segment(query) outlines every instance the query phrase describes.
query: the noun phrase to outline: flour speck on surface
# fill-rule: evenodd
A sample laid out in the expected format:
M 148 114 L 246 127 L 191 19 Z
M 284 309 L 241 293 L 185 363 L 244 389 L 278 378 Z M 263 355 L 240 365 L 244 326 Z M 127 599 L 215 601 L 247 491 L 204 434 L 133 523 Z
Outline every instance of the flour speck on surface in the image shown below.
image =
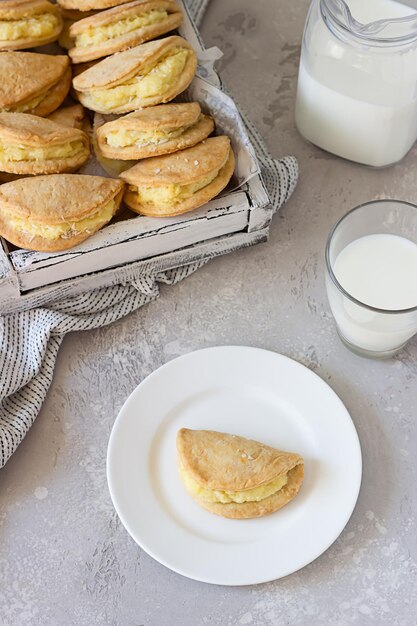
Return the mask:
M 43 500 L 43 499 L 47 498 L 48 494 L 48 489 L 45 487 L 37 487 L 34 492 L 34 496 L 39 500 Z

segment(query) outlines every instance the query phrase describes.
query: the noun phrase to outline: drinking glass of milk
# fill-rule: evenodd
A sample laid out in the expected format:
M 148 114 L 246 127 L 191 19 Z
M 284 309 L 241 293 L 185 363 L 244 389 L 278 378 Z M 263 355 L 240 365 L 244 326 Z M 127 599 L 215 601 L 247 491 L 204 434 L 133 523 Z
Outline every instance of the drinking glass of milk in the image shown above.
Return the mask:
M 391 200 L 378 200 L 355 207 L 337 223 L 330 233 L 326 248 L 326 284 L 329 301 L 340 338 L 354 352 L 363 356 L 378 358 L 387 358 L 398 352 L 417 331 L 417 206 L 406 202 Z
M 309 141 L 325 150 L 355 162 L 376 167 L 388 166 L 401 160 L 413 145 L 417 137 L 417 0 L 312 0 L 304 32 L 299 71 L 295 117 L 298 130 Z

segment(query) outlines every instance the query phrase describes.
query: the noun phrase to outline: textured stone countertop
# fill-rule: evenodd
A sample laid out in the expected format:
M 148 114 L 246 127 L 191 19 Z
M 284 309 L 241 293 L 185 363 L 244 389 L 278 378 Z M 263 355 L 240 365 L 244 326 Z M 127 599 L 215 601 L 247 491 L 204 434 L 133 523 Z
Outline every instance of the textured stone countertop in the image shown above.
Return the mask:
M 294 196 L 274 220 L 269 243 L 217 259 L 175 287 L 164 287 L 158 300 L 108 328 L 67 336 L 60 351 L 54 380 L 44 406 L 29 435 L 0 474 L 0 622 L 2 626 L 160 626 L 309 625 L 417 625 L 416 608 L 417 572 L 416 485 L 417 341 L 390 361 L 375 362 L 358 358 L 347 351 L 337 338 L 326 298 L 323 277 L 323 250 L 329 229 L 338 218 L 358 203 L 380 197 L 397 197 L 417 202 L 417 147 L 397 166 L 377 172 L 336 159 L 303 142 L 294 129 L 293 111 L 300 43 L 308 0 L 213 0 L 202 29 L 206 44 L 219 46 L 225 53 L 219 65 L 224 82 L 263 133 L 273 155 L 294 154 L 299 158 L 301 177 Z M 240 588 L 217 587 L 188 580 L 163 567 L 138 548 L 118 520 L 108 494 L 105 471 L 106 447 L 113 422 L 126 397 L 144 377 L 169 359 L 199 348 L 223 344 L 243 344 L 267 348 L 300 360 L 330 384 L 347 406 L 357 427 L 363 451 L 363 484 L 355 512 L 340 538 L 324 555 L 296 574 L 269 584 Z

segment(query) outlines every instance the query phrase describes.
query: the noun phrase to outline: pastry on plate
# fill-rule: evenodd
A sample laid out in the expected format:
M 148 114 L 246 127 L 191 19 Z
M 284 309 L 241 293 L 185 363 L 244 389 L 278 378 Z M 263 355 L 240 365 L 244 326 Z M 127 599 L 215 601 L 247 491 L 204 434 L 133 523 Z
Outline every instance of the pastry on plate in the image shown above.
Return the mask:
M 80 102 L 89 109 L 102 113 L 124 113 L 170 101 L 187 88 L 194 76 L 197 65 L 196 55 L 189 43 L 179 36 L 172 36 L 162 39 L 145 43 L 102 60 L 73 79 L 73 85 Z
M 192 147 L 172 154 L 146 159 L 141 161 L 120 175 L 129 185 L 125 193 L 124 201 L 134 212 L 153 217 L 167 217 L 181 214 L 197 208 L 201 206 L 213 198 L 225 188 L 233 174 L 235 161 L 229 138 L 225 135 L 208 139 Z
M 156 38 L 173 30 L 181 24 L 183 18 L 181 10 L 173 0 L 137 0 L 108 10 L 100 12 L 91 17 L 75 22 L 70 28 L 69 33 L 70 39 L 74 41 L 74 46 L 69 51 L 69 55 L 74 63 L 84 62 L 111 55 Z
M 54 56 L 29 52 L 15 52 L 0 52 L 0 112 L 23 112 L 45 117 L 58 108 L 66 97 L 71 85 L 71 74 L 70 61 L 67 56 L 59 55 Z
M 203 430 L 193 430 L 182 428 L 177 435 L 177 445 L 180 474 L 187 491 L 199 505 L 208 511 L 227 518 L 240 519 L 254 518 L 269 514 L 283 507 L 297 495 L 303 481 L 304 471 L 304 461 L 299 454 L 281 451 L 259 442 L 241 437 L 220 432 Z
M 49 115 L 48 119 L 67 127 L 86 131 L 86 114 L 85 110 L 81 104 L 75 104 L 73 105 L 65 106 L 58 109 Z
M 111 159 L 128 160 L 141 159 L 170 153 L 193 146 L 208 137 L 214 129 L 214 122 L 210 116 L 202 114 L 200 106 L 196 101 L 191 103 L 174 103 L 158 105 L 137 111 L 107 123 L 97 129 L 97 142 L 100 150 L 104 156 Z
M 89 157 L 89 138 L 83 131 L 63 126 L 53 121 L 29 114 L 21 113 L 0 113 L 0 170 L 11 173 L 31 175 L 72 172 L 81 167 Z
M 69 249 L 88 238 L 111 220 L 119 207 L 123 192 L 123 181 L 103 177 L 74 174 L 52 174 L 52 175 L 24 178 L 0 186 L 0 235 L 17 246 L 31 250 L 53 252 Z
M 1 0 L 0 5 L 0 50 L 19 50 L 47 44 L 57 40 L 63 26 L 63 20 L 58 7 L 47 0 Z
M 65 10 L 71 10 L 83 12 L 92 11 L 98 11 L 110 8 L 129 2 L 131 0 L 57 0 L 58 4 Z

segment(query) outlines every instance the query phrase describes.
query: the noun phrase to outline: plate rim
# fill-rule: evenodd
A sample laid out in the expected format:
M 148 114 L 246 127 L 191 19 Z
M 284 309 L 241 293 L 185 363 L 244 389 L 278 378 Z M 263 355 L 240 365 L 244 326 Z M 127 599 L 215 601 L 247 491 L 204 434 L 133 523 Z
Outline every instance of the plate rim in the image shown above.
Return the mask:
M 329 549 L 345 529 L 355 509 L 361 490 L 363 474 L 363 463 L 361 445 L 357 430 L 349 411 L 339 396 L 328 383 L 315 372 L 297 360 L 293 358 L 275 351 L 254 346 L 236 345 L 232 344 L 211 346 L 187 352 L 167 361 L 147 375 L 132 391 L 126 399 L 115 418 L 108 441 L 106 457 L 106 475 L 108 488 L 113 506 L 123 526 L 135 543 L 153 559 L 172 571 L 189 579 L 208 584 L 224 586 L 241 587 L 267 583 L 284 578 L 302 569 L 313 562 Z M 277 576 L 259 576 L 252 582 L 233 582 L 221 578 L 221 574 L 214 580 L 211 576 L 206 577 L 189 573 L 155 553 L 152 547 L 138 539 L 128 520 L 124 519 L 117 505 L 117 496 L 115 492 L 111 472 L 111 459 L 122 415 L 141 387 L 152 383 L 153 378 L 157 377 L 161 371 L 173 366 L 177 362 L 185 360 L 198 354 L 221 350 L 234 351 L 251 351 L 271 355 L 284 362 L 289 362 L 294 367 L 320 384 L 340 405 L 344 413 L 356 448 L 355 453 L 356 460 L 355 465 L 356 471 L 355 480 L 351 482 L 356 484 L 354 498 L 343 523 L 332 535 L 325 547 L 320 547 L 315 555 L 303 565 L 288 568 L 286 572 Z

